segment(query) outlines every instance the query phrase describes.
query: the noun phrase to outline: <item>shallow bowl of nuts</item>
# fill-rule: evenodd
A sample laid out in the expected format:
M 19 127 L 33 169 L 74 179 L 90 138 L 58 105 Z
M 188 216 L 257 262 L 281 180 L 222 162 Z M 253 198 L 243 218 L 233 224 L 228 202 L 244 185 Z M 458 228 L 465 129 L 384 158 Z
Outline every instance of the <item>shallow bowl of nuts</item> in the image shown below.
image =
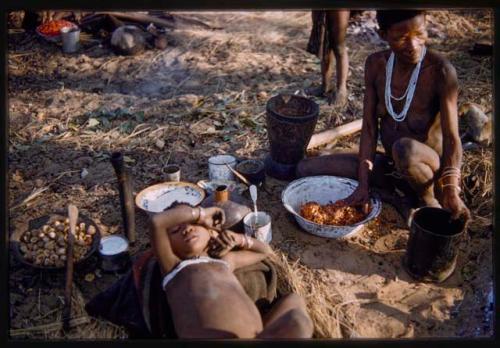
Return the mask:
M 22 263 L 29 266 L 42 269 L 61 269 L 65 267 L 66 263 L 67 241 L 69 230 L 69 218 L 62 213 L 54 213 L 30 221 L 27 230 L 16 231 L 11 238 L 14 256 Z M 96 251 L 99 244 L 100 234 L 98 227 L 91 219 L 79 213 L 78 221 L 75 230 L 74 250 L 73 254 L 75 266 L 88 258 Z

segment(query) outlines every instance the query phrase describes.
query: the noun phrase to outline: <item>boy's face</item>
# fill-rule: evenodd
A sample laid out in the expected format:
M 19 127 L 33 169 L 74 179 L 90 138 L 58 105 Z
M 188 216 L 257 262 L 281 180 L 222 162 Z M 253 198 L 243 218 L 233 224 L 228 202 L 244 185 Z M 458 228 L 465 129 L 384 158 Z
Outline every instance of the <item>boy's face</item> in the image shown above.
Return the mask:
M 182 224 L 168 230 L 168 233 L 172 249 L 177 256 L 182 259 L 190 258 L 201 255 L 206 248 L 211 237 L 210 233 L 204 226 L 189 224 Z
M 381 31 L 382 38 L 387 41 L 392 50 L 395 54 L 397 59 L 409 64 L 417 64 L 428 36 L 426 28 L 425 14 L 422 14 L 415 17 L 393 24 L 390 28 L 385 31 Z

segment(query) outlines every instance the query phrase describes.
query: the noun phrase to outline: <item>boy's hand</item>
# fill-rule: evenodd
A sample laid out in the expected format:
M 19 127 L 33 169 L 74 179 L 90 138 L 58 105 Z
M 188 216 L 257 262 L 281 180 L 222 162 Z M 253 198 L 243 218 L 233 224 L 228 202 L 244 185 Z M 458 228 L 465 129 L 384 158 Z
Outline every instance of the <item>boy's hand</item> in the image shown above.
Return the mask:
M 222 230 L 218 235 L 218 236 L 212 239 L 210 247 L 210 253 L 215 257 L 221 258 L 234 248 L 242 245 L 243 241 L 243 236 L 239 234 L 226 230 Z
M 221 229 L 221 227 L 225 221 L 225 216 L 224 212 L 221 208 L 215 207 L 203 208 L 199 207 L 200 211 L 200 215 L 197 221 L 197 223 L 209 228 Z
M 363 213 L 368 214 L 370 211 L 370 204 L 369 189 L 358 186 L 354 192 L 349 196 L 343 200 L 346 205 L 353 206 L 359 206 L 363 212 Z

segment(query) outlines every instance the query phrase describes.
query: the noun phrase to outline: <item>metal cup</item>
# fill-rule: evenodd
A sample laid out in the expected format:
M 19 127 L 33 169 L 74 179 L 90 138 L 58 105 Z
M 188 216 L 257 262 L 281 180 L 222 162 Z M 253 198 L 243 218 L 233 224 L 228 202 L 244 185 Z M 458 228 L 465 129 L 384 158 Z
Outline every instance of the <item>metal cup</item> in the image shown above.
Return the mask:
M 215 181 L 219 180 L 224 181 L 234 181 L 235 177 L 231 170 L 226 166 L 228 165 L 234 169 L 236 165 L 237 161 L 235 157 L 230 155 L 216 155 L 218 156 L 213 156 L 209 158 L 208 162 L 209 166 L 209 176 L 210 180 Z
M 177 165 L 171 164 L 173 165 L 167 165 L 164 170 L 165 174 L 165 177 L 166 181 L 180 181 L 181 173 L 180 167 Z
M 247 214 L 243 220 L 245 232 L 246 235 L 251 236 L 261 241 L 266 243 L 270 243 L 272 239 L 271 220 L 270 215 L 264 212 L 252 212 Z
M 62 43 L 63 47 L 62 48 L 64 53 L 73 53 L 77 51 L 79 47 L 80 29 L 78 28 L 65 27 L 61 29 Z

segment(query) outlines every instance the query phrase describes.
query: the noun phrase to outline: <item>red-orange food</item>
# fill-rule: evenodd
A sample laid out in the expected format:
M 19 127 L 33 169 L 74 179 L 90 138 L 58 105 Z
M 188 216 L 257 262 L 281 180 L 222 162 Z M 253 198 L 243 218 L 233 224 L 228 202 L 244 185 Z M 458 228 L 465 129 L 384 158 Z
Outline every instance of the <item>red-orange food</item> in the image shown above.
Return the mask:
M 348 205 L 343 201 L 337 201 L 337 202 L 324 205 L 321 205 L 316 202 L 309 202 L 302 205 L 300 209 L 300 215 L 306 219 L 319 224 L 326 225 L 331 225 L 342 226 L 355 224 L 365 219 L 367 215 L 357 208 Z
M 50 36 L 56 36 L 60 34 L 60 30 L 65 27 L 74 27 L 74 24 L 68 21 L 64 20 L 52 20 L 54 21 L 49 21 L 37 27 L 38 32 L 45 35 Z

